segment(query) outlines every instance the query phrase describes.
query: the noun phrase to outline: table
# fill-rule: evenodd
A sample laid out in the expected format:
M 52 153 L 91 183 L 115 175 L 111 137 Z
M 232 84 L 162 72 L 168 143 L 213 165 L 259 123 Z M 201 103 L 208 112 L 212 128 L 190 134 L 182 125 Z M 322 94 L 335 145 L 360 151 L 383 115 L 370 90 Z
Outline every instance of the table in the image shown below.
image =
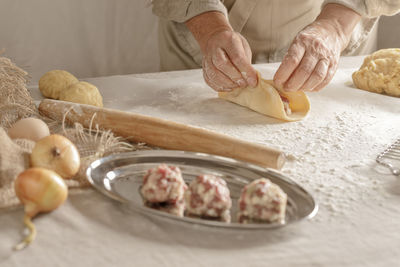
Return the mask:
M 353 87 L 350 74 L 362 64 L 362 57 L 341 58 L 339 70 L 330 85 L 319 93 L 309 93 L 311 111 L 307 118 L 301 122 L 286 123 L 254 113 L 244 108 L 216 98 L 216 94 L 204 84 L 200 70 L 93 78 L 87 80 L 98 86 L 104 96 L 105 106 L 160 117 L 201 127 L 251 141 L 266 144 L 284 150 L 289 160 L 281 171 L 313 193 L 320 207 L 317 217 L 278 230 L 264 231 L 224 231 L 203 227 L 172 223 L 128 211 L 122 206 L 92 189 L 70 195 L 67 202 L 63 206 L 52 213 L 39 216 L 34 220 L 38 231 L 37 239 L 29 248 L 15 253 L 11 249 L 21 238 L 23 210 L 19 209 L 0 212 L 0 266 L 231 266 L 397 266 L 400 261 L 400 179 L 390 175 L 387 169 L 376 165 L 374 159 L 378 153 L 400 136 L 400 99 L 359 90 Z M 265 78 L 271 78 L 278 65 L 274 64 L 255 65 Z M 32 89 L 32 95 L 37 99 L 41 99 L 36 87 Z

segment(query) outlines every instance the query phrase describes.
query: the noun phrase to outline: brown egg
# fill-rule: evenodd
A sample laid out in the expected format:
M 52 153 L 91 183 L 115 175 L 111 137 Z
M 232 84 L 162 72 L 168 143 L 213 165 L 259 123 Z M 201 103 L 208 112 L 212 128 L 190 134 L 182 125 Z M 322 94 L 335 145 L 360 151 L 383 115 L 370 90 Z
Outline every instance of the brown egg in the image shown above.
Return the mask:
M 8 131 L 8 134 L 11 139 L 27 139 L 31 140 L 35 142 L 49 135 L 50 135 L 49 129 L 46 123 L 39 119 L 35 118 L 25 118 L 18 121 L 11 126 Z

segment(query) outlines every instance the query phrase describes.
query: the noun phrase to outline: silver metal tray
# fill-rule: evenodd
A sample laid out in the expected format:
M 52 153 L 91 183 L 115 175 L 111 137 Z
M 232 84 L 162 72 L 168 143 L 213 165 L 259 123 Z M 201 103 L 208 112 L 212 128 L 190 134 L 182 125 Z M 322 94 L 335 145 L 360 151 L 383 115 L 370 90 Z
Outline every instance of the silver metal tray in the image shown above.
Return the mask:
M 117 154 L 102 158 L 93 162 L 87 170 L 87 178 L 94 187 L 107 196 L 126 204 L 136 211 L 151 215 L 192 224 L 198 224 L 215 227 L 249 229 L 264 229 L 280 227 L 293 223 L 305 218 L 311 218 L 317 213 L 318 207 L 311 194 L 293 181 L 277 171 L 263 168 L 254 165 L 223 157 L 201 153 L 167 150 L 150 150 Z M 139 190 L 145 172 L 150 168 L 155 167 L 161 163 L 180 166 L 184 180 L 188 183 L 198 175 L 207 173 L 221 176 L 226 181 L 231 193 L 232 203 L 231 215 L 232 219 L 231 223 L 188 217 L 179 217 L 144 206 Z M 288 195 L 288 200 L 285 223 L 257 223 L 241 224 L 237 222 L 236 213 L 238 209 L 237 204 L 241 190 L 246 184 L 253 180 L 263 177 L 267 178 L 281 187 Z

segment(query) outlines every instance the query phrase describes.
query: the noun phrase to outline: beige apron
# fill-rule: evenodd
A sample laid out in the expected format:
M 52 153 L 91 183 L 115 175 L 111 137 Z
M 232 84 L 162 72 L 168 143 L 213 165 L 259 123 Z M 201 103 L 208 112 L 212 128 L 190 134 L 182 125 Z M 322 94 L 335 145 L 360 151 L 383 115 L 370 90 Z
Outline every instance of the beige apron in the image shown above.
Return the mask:
M 225 0 L 224 3 L 228 11 L 229 20 L 234 30 L 242 34 L 248 41 L 253 54 L 252 63 L 261 63 L 281 61 L 290 44 L 299 31 L 312 22 L 320 12 L 321 5 L 324 0 Z M 161 60 L 161 70 L 165 71 L 170 70 L 197 68 L 201 68 L 202 55 L 199 47 L 195 39 L 184 24 L 160 19 L 159 36 L 159 45 Z
M 226 5 L 231 7 L 229 10 L 229 20 L 234 30 L 241 33 L 248 41 L 253 53 L 253 63 L 270 62 L 280 61 L 283 57 L 294 37 L 307 25 L 314 21 L 317 16 L 320 12 L 320 8 L 323 0 L 231 0 L 227 0 Z

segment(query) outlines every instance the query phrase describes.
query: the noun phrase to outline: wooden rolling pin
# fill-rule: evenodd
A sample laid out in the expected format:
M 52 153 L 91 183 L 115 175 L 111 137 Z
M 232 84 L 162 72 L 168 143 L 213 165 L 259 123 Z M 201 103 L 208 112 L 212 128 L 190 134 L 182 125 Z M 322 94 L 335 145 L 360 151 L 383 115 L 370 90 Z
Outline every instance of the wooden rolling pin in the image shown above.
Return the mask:
M 117 135 L 124 137 L 131 141 L 142 142 L 155 146 L 167 149 L 180 150 L 208 153 L 232 158 L 256 164 L 265 167 L 280 169 L 283 165 L 285 161 L 285 156 L 281 151 L 265 146 L 245 141 L 207 130 L 153 117 L 110 109 L 55 100 L 45 99 L 39 104 L 39 111 L 43 115 L 56 120 L 61 120 L 65 113 L 69 111 L 66 117 L 66 121 L 70 123 L 78 122 L 88 129 L 92 118 L 95 113 L 93 120 L 93 125 L 97 125 L 102 129 L 108 129 Z

